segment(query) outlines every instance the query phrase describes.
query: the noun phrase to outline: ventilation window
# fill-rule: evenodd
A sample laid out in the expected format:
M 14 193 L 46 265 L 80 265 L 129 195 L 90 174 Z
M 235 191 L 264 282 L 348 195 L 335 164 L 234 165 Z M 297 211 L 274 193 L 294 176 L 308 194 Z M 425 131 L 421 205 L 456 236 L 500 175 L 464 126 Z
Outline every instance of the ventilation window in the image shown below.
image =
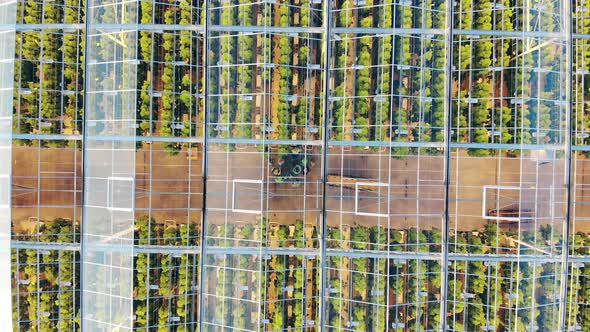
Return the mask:
M 238 179 L 234 179 L 233 183 L 232 198 L 232 211 L 235 212 L 255 214 L 262 214 L 263 190 L 263 184 L 261 180 Z
M 358 215 L 364 216 L 389 217 L 389 184 L 385 183 L 365 182 L 355 182 L 355 214 Z

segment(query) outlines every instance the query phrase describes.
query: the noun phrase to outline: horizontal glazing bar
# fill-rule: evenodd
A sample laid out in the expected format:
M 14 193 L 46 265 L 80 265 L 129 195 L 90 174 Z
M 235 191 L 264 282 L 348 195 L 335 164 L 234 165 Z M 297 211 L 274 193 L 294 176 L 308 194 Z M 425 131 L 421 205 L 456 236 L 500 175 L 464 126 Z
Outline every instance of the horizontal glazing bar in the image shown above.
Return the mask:
M 442 257 L 441 253 L 425 252 L 375 251 L 357 250 L 327 249 L 326 253 L 327 257 L 346 257 L 355 258 L 388 259 L 429 260 L 440 260 Z M 207 246 L 207 253 L 213 255 L 244 255 L 315 256 L 319 256 L 319 249 L 278 248 L 264 247 L 235 247 L 229 248 L 225 247 Z M 482 261 L 505 262 L 542 262 L 553 263 L 561 261 L 561 255 L 519 255 L 509 254 L 505 255 L 487 254 L 469 254 L 449 253 L 449 261 Z M 191 254 L 200 254 L 200 246 L 147 245 L 122 246 L 103 244 L 101 245 L 93 245 L 93 250 L 102 251 L 113 251 L 122 250 L 126 252 L 131 249 L 134 253 L 142 253 Z M 11 246 L 14 249 L 53 250 L 80 251 L 80 245 L 73 243 L 54 243 L 40 242 L 12 241 Z M 590 263 L 590 256 L 570 256 L 570 261 L 576 263 Z

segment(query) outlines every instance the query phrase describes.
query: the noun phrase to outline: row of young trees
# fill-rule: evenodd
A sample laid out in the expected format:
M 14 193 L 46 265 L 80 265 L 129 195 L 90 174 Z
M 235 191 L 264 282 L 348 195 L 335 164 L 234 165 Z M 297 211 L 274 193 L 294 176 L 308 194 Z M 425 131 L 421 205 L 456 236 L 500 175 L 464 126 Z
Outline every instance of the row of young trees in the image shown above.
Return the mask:
M 82 89 L 83 83 L 83 67 L 81 63 L 83 58 L 84 40 L 82 31 L 74 30 L 45 29 L 41 31 L 23 31 L 18 33 L 16 39 L 14 110 L 15 116 L 13 123 L 14 131 L 18 133 L 71 134 L 81 130 L 83 109 Z M 53 24 L 62 23 L 75 24 L 80 23 L 80 5 L 77 0 L 63 0 L 59 3 L 44 4 L 37 1 L 18 1 L 18 21 L 27 24 L 38 24 L 42 23 Z M 51 145 L 64 146 L 67 141 L 50 142 Z M 23 144 L 29 144 L 25 141 L 18 141 Z
M 336 139 L 374 140 L 415 141 L 443 141 L 445 82 L 445 52 L 443 36 L 419 36 L 403 35 L 373 38 L 361 35 L 343 34 L 337 38 L 335 65 L 339 69 L 335 74 L 336 81 L 333 117 Z M 564 119 L 559 86 L 559 60 L 562 55 L 562 48 L 559 44 L 523 41 L 506 37 L 457 36 L 454 55 L 455 73 L 453 88 L 455 94 L 452 115 L 453 136 L 455 141 L 482 143 L 513 143 L 558 142 L 563 139 L 560 133 Z M 343 27 L 445 28 L 444 2 L 430 1 L 419 2 L 409 1 L 407 6 L 394 6 L 386 0 L 379 3 L 379 17 L 364 6 L 356 7 L 352 1 L 338 2 L 337 25 Z M 459 1 L 457 7 L 457 28 L 463 30 L 514 30 L 512 26 L 521 24 L 521 12 L 513 16 L 511 7 L 522 7 L 515 3 L 480 2 L 473 7 L 472 1 Z M 538 17 L 540 29 L 554 32 L 556 22 L 549 16 Z M 470 155 L 488 155 L 494 151 L 486 149 L 471 149 Z M 382 54 L 393 49 L 393 58 Z M 398 148 L 397 153 L 404 154 L 407 148 Z M 395 12 L 395 21 L 391 20 L 391 9 Z M 434 8 L 437 10 L 422 10 L 416 8 Z M 376 5 L 371 1 L 367 1 L 366 6 Z
M 352 328 L 356 331 L 370 331 L 372 326 L 381 331 L 387 330 L 387 324 L 385 300 L 387 296 L 387 268 L 386 260 L 378 259 L 358 258 L 330 257 L 329 287 L 328 292 L 330 294 L 328 318 L 330 327 L 338 329 L 347 328 Z
M 442 285 L 442 269 L 439 259 L 418 260 L 409 254 L 405 259 L 330 257 L 328 264 L 328 323 L 334 327 L 352 327 L 367 331 L 376 326 L 381 330 L 388 326 L 395 330 L 433 329 L 440 325 L 440 289 Z M 319 291 L 318 257 L 279 255 L 252 256 L 246 255 L 208 255 L 208 279 L 206 283 L 213 311 L 207 311 L 206 320 L 243 328 L 264 324 L 269 330 L 310 327 L 317 325 L 318 303 L 310 297 Z M 538 326 L 540 331 L 553 331 L 557 329 L 561 263 L 546 262 L 506 261 L 494 262 L 453 260 L 449 268 L 447 323 L 455 330 L 480 330 L 491 327 L 522 331 Z M 18 289 L 14 309 L 15 322 L 23 330 L 75 330 L 79 328 L 79 253 L 72 251 L 59 250 L 13 249 L 14 288 Z M 139 253 L 135 257 L 134 292 L 135 326 L 140 329 L 151 326 L 163 331 L 170 325 L 181 331 L 194 330 L 197 318 L 199 259 L 197 254 Z M 329 246 L 365 250 L 382 250 L 420 252 L 441 252 L 441 232 L 437 230 L 388 230 L 381 227 L 354 226 L 348 229 L 329 228 Z M 270 246 L 292 246 L 301 248 L 317 246 L 317 242 L 306 240 L 309 226 L 298 220 L 294 226 L 276 225 L 258 230 L 256 225 L 243 224 L 231 226 L 211 225 L 207 232 L 209 245 L 230 247 L 244 246 L 253 239 L 267 240 Z M 489 224 L 482 232 L 456 232 L 450 235 L 450 251 L 456 254 L 487 254 L 528 253 L 524 248 L 511 247 L 506 242 L 519 234 L 501 231 L 495 224 Z M 196 226 L 167 224 L 145 217 L 136 220 L 136 245 L 170 245 L 195 246 L 199 231 Z M 590 327 L 586 301 L 590 292 L 590 273 L 587 264 L 571 263 L 568 276 L 568 326 L 579 326 L 584 330 Z M 69 220 L 58 219 L 41 225 L 40 232 L 47 235 L 39 239 L 45 242 L 77 242 L 76 231 Z M 544 226 L 538 232 L 524 231 L 520 233 L 520 241 L 559 246 L 559 238 L 550 226 Z M 590 251 L 590 235 L 577 232 L 571 245 L 572 255 L 587 255 Z M 259 319 L 257 307 L 243 303 L 260 303 L 265 316 Z M 312 230 L 311 237 L 317 238 L 317 230 Z
M 334 139 L 369 141 L 442 141 L 445 115 L 444 96 L 445 79 L 444 75 L 445 53 L 443 35 L 414 36 L 407 34 L 377 36 L 349 34 L 336 36 L 333 65 L 338 68 L 333 75 L 335 86 L 332 101 L 332 122 Z M 369 0 L 360 5 L 353 1 L 344 0 L 335 2 L 337 9 L 334 19 L 337 27 L 415 28 L 418 21 L 420 28 L 433 29 L 444 29 L 445 15 L 445 2 L 427 0 L 401 5 L 389 0 Z M 408 148 L 397 147 L 393 153 L 403 155 L 408 152 Z
M 343 34 L 334 51 L 335 79 L 332 108 L 333 135 L 336 139 L 414 141 L 443 141 L 445 82 L 445 48 L 443 35 L 404 35 L 373 37 L 366 35 Z M 482 143 L 527 143 L 562 142 L 564 115 L 561 99 L 559 59 L 564 55 L 562 45 L 543 41 L 511 38 L 459 35 L 455 39 L 453 92 L 455 99 L 452 111 L 453 134 L 455 141 Z M 319 37 L 304 32 L 292 37 L 287 33 L 261 35 L 223 33 L 211 40 L 211 63 L 221 65 L 210 81 L 212 120 L 221 136 L 252 137 L 259 134 L 282 139 L 305 134 L 305 127 L 319 125 L 321 106 L 318 93 L 321 79 L 313 64 L 319 63 Z M 15 94 L 15 130 L 22 132 L 60 133 L 81 130 L 82 108 L 82 52 L 85 43 L 81 32 L 50 30 L 19 33 L 17 70 L 18 82 Z M 137 113 L 140 136 L 155 132 L 163 136 L 189 136 L 197 134 L 196 123 L 202 122 L 198 83 L 203 75 L 196 65 L 202 57 L 199 38 L 188 31 L 160 33 L 140 31 Z M 423 28 L 443 29 L 445 21 L 445 2 L 436 0 L 416 0 L 400 3 L 390 0 L 342 1 L 333 3 L 335 25 L 343 27 Z M 233 25 L 319 26 L 321 22 L 317 4 L 309 0 L 298 0 L 292 6 L 280 1 L 250 4 L 242 0 L 220 2 L 211 15 L 213 24 Z M 519 0 L 471 4 L 471 0 L 462 0 L 455 5 L 457 29 L 517 31 L 528 23 L 543 31 L 554 31 L 559 27 L 554 15 L 534 15 L 530 22 L 524 22 L 523 17 L 536 12 L 535 8 L 522 9 Z M 202 23 L 203 3 L 185 0 L 173 5 L 145 2 L 138 5 L 140 23 L 182 24 Z M 80 23 L 81 5 L 75 0 L 62 0 L 47 6 L 32 0 L 18 3 L 24 23 Z M 584 143 L 587 122 L 583 100 L 586 66 L 584 41 L 575 50 L 576 68 L 575 83 L 577 140 Z M 472 155 L 487 155 L 494 152 L 487 149 L 471 149 Z M 587 26 L 582 16 L 575 22 L 582 31 Z M 555 12 L 554 4 L 543 4 L 544 12 Z M 106 39 L 101 53 L 113 51 Z M 113 19 L 111 12 L 105 11 L 102 21 Z M 269 104 L 270 114 L 262 114 L 263 104 Z M 253 132 L 253 123 L 262 123 L 257 132 Z M 402 155 L 408 148 L 397 148 Z M 254 63 L 268 64 L 261 68 Z
M 573 89 L 571 97 L 573 101 L 572 118 L 573 125 L 576 133 L 572 139 L 573 143 L 581 145 L 590 143 L 590 128 L 589 105 L 587 101 L 590 84 L 590 58 L 587 57 L 590 55 L 590 40 L 583 38 L 577 38 L 573 40 L 573 66 L 572 85 Z M 579 0 L 573 0 L 572 5 L 573 11 L 572 16 L 574 20 L 573 28 L 575 33 L 584 34 L 590 34 L 590 16 L 583 14 L 588 5 L 585 1 Z
M 242 228 L 232 224 L 222 225 L 210 225 L 206 234 L 209 246 L 219 246 L 223 247 L 240 246 L 248 246 L 248 241 L 261 241 L 269 246 L 273 247 L 277 246 L 303 248 L 317 246 L 318 233 L 316 227 L 311 227 L 311 237 L 306 237 L 304 222 L 301 220 L 296 220 L 294 224 L 290 226 L 284 225 L 277 225 L 275 230 L 270 230 L 265 219 L 260 225 L 245 224 Z M 271 231 L 274 236 L 271 236 Z
M 138 252 L 134 262 L 135 269 L 134 278 L 134 313 L 135 317 L 134 326 L 139 330 L 153 329 L 157 331 L 169 331 L 171 325 L 175 331 L 194 331 L 196 327 L 198 292 L 199 256 L 194 254 L 148 253 Z M 196 227 L 184 224 L 179 226 L 158 224 L 152 219 L 144 216 L 137 219 L 135 239 L 137 245 L 146 245 L 155 244 L 188 246 L 196 243 L 192 236 L 196 236 Z
M 286 33 L 257 33 L 221 32 L 215 34 L 210 40 L 211 69 L 209 79 L 210 105 L 210 121 L 213 125 L 214 134 L 223 137 L 234 137 L 247 138 L 267 136 L 276 139 L 289 139 L 306 135 L 306 128 L 319 125 L 320 104 L 316 96 L 321 83 L 319 72 L 314 64 L 319 63 L 321 45 L 317 36 L 307 33 L 296 34 Z M 212 23 L 224 26 L 274 26 L 281 27 L 314 25 L 321 18 L 313 13 L 311 0 L 299 0 L 290 5 L 280 1 L 274 4 L 264 2 L 253 4 L 240 0 L 235 3 L 228 1 L 221 2 L 220 8 L 211 14 Z
M 206 311 L 204 321 L 214 324 L 252 330 L 262 326 L 266 330 L 301 329 L 306 327 L 313 328 L 317 323 L 317 302 L 309 297 L 316 293 L 320 282 L 317 272 L 317 256 L 308 257 L 283 255 L 225 255 L 207 255 L 208 277 L 205 281 L 205 289 L 216 296 L 207 298 L 207 307 L 216 309 Z M 220 225 L 210 224 L 207 233 L 207 245 L 227 248 L 238 247 L 250 247 L 257 241 L 268 241 L 269 247 L 292 246 L 303 248 L 307 245 L 311 245 L 313 241 L 305 241 L 305 231 L 303 222 L 299 220 L 292 226 L 281 225 L 263 226 L 249 224 L 233 225 Z
M 203 74 L 196 61 L 202 57 L 202 52 L 200 39 L 190 31 L 140 31 L 138 55 L 140 61 L 138 65 L 137 86 L 139 92 L 137 117 L 139 121 L 137 135 L 147 135 L 189 137 L 199 134 L 197 124 L 202 121 L 200 101 L 198 97 L 201 92 L 198 87 L 199 77 Z M 142 2 L 140 9 L 140 24 L 150 24 L 155 20 L 162 19 L 163 24 L 171 25 L 175 24 L 188 25 L 192 23 L 195 15 L 199 10 L 189 0 L 184 0 L 173 6 L 160 7 L 148 2 Z M 180 147 L 178 143 L 165 143 L 165 149 L 172 153 Z
M 254 256 L 250 255 L 223 255 L 223 257 L 208 256 L 208 279 L 204 282 L 210 294 L 213 290 L 215 297 L 207 298 L 207 307 L 216 309 L 206 311 L 206 315 L 203 319 L 208 322 L 236 328 L 253 330 L 261 326 L 266 330 L 278 331 L 288 329 L 316 328 L 317 322 L 317 302 L 310 297 L 317 292 L 320 281 L 317 268 L 317 257 L 312 257 L 277 255 Z
M 541 331 L 554 331 L 559 321 L 557 314 L 558 304 L 560 263 L 548 263 L 464 261 L 455 261 L 449 266 L 448 301 L 447 323 L 450 329 L 461 331 L 492 330 L 507 330 L 526 331 L 536 327 Z M 439 260 L 415 260 L 408 255 L 408 259 L 392 259 L 386 263 L 390 293 L 389 298 L 365 297 L 364 294 L 381 295 L 379 284 L 375 279 L 380 277 L 383 262 L 378 259 L 330 257 L 330 261 L 333 266 L 331 286 L 333 295 L 330 299 L 330 325 L 336 327 L 346 327 L 355 326 L 355 330 L 367 330 L 379 323 L 378 314 L 367 315 L 367 311 L 389 303 L 389 326 L 394 331 L 440 329 L 440 289 L 442 285 L 442 270 Z M 366 250 L 378 248 L 388 244 L 390 249 L 396 251 L 405 250 L 423 252 L 440 252 L 441 233 L 436 230 L 394 230 L 388 231 L 377 228 L 355 227 L 350 229 L 350 241 L 343 241 L 340 246 Z M 460 232 L 450 237 L 451 251 L 455 253 L 490 254 L 507 253 L 496 249 L 505 245 L 502 241 L 502 235 L 496 225 L 488 225 L 483 232 Z M 550 226 L 542 228 L 537 236 L 532 232 L 524 232 L 520 239 L 530 243 L 536 240 L 542 243 L 556 240 Z M 586 251 L 583 240 L 589 237 L 584 234 L 578 234 L 579 255 Z M 330 237 L 342 242 L 342 232 L 332 228 Z M 581 303 L 579 310 L 571 320 L 584 320 L 585 315 L 580 313 L 585 305 Z M 374 266 L 368 270 L 377 274 L 366 273 L 367 264 Z M 577 283 L 584 285 L 585 281 L 575 279 Z M 373 321 L 367 322 L 365 317 L 371 317 Z M 509 237 L 517 234 L 506 233 Z
M 356 330 L 368 330 L 372 327 L 395 324 L 394 330 L 434 329 L 440 325 L 440 288 L 442 284 L 442 271 L 440 262 L 436 260 L 393 259 L 389 261 L 381 259 L 330 257 L 329 325 L 336 328 L 352 327 Z M 559 264 L 553 263 L 501 262 L 493 264 L 482 261 L 454 261 L 450 267 L 449 295 L 450 307 L 448 315 L 449 325 L 458 330 L 481 330 L 487 328 L 505 326 L 518 331 L 525 331 L 537 325 L 541 331 L 553 331 L 558 322 L 557 313 L 557 295 L 559 291 Z M 436 230 L 393 230 L 389 232 L 378 227 L 353 227 L 350 231 L 350 247 L 361 250 L 383 248 L 389 244 L 391 249 L 423 252 L 440 251 L 441 233 Z M 456 253 L 493 254 L 506 252 L 496 248 L 503 248 L 502 235 L 496 225 L 488 225 L 483 232 L 461 232 L 451 237 L 452 251 Z M 534 232 L 524 232 L 521 237 L 522 241 L 542 243 L 555 240 L 555 233 L 548 226 L 542 228 L 536 236 Z M 232 226 L 230 234 L 224 226 L 218 226 L 218 233 L 210 234 L 240 239 L 241 228 Z M 275 313 L 268 320 L 274 328 L 292 326 L 283 324 L 286 317 L 277 318 Z M 341 242 L 344 236 L 340 230 L 333 228 L 330 232 L 330 238 Z M 278 231 L 279 238 L 294 239 L 294 232 Z M 391 293 L 388 313 L 384 292 L 387 282 Z M 587 239 L 587 235 L 578 234 L 578 247 L 583 248 L 583 239 Z M 227 240 L 221 245 L 228 246 L 238 245 L 239 240 Z M 271 271 L 277 271 L 274 255 L 270 260 Z M 270 312 L 283 312 L 284 308 L 277 304 Z M 273 276 L 269 278 L 270 291 L 276 281 Z M 507 236 L 517 236 L 508 231 Z M 389 322 L 385 319 L 387 311 Z
M 40 31 L 23 31 L 17 35 L 15 82 L 15 131 L 20 133 L 69 134 L 81 132 L 83 115 L 83 66 L 85 43 L 84 30 L 47 29 Z M 140 121 L 138 135 L 149 134 L 156 130 L 162 136 L 195 136 L 198 108 L 196 77 L 201 77 L 196 71 L 195 59 L 203 57 L 198 39 L 191 31 L 153 33 L 142 31 L 139 36 L 140 44 L 137 50 L 137 56 L 145 61 L 138 63 L 138 95 L 137 117 Z M 26 24 L 55 23 L 84 24 L 84 3 L 74 0 L 61 0 L 44 3 L 31 0 L 18 2 L 18 20 Z M 137 6 L 140 23 L 180 24 L 187 25 L 201 21 L 202 2 L 185 0 L 173 5 L 140 2 Z M 101 37 L 94 37 L 96 52 L 93 56 L 98 61 L 114 61 L 115 42 L 106 35 Z M 120 79 L 110 72 L 97 72 L 95 81 L 107 91 L 122 88 Z M 98 8 L 95 14 L 100 17 L 100 22 L 115 22 L 117 16 L 112 9 Z M 48 143 L 55 145 L 67 144 L 65 140 Z M 136 16 L 132 14 L 125 18 L 132 21 Z M 100 102 L 107 108 L 107 97 Z M 135 79 L 127 74 L 126 80 Z M 131 57 L 130 53 L 124 57 Z
M 164 1 L 160 2 L 155 1 L 131 3 L 131 6 L 137 6 L 140 12 L 144 10 L 148 7 L 152 7 L 149 10 L 150 16 L 142 15 L 143 24 L 167 24 L 182 25 L 197 24 L 201 25 L 204 24 L 204 20 L 205 0 L 186 0 L 173 2 L 169 1 L 165 2 Z M 182 15 L 174 15 L 171 21 L 166 12 L 171 10 L 182 11 Z M 216 3 L 214 1 L 210 3 L 210 7 Z M 147 22 L 144 20 L 146 19 L 150 20 Z M 186 8 L 189 5 L 190 9 Z
M 13 292 L 18 295 L 13 297 L 13 322 L 15 331 L 74 331 L 79 330 L 80 322 L 79 312 L 80 298 L 79 253 L 74 251 L 60 250 L 12 249 Z M 63 219 L 56 219 L 51 222 L 41 226 L 39 232 L 52 235 L 39 238 L 41 242 L 57 242 L 70 243 L 74 241 L 74 227 L 70 221 Z
M 560 73 L 560 59 L 564 57 L 563 45 L 540 40 L 518 39 L 510 37 L 462 36 L 456 38 L 457 51 L 454 55 L 454 63 L 458 65 L 456 84 L 458 95 L 453 108 L 454 137 L 458 142 L 492 143 L 563 143 L 565 112 L 563 100 L 564 93 L 559 84 L 565 78 Z M 457 24 L 459 29 L 517 31 L 523 28 L 523 19 L 531 9 L 524 9 L 519 1 L 483 2 L 475 4 L 475 11 L 471 12 L 472 5 L 471 1 L 461 1 Z M 536 29 L 543 31 L 554 31 L 558 25 L 555 17 L 550 15 L 539 15 L 535 17 Z M 483 156 L 491 154 L 493 150 L 483 149 L 473 149 L 469 153 L 476 156 Z M 547 13 L 555 12 L 554 4 L 541 4 Z
M 372 37 L 364 35 L 342 34 L 335 39 L 335 92 L 333 100 L 333 125 L 336 139 L 372 140 L 417 141 L 442 141 L 445 112 L 445 42 L 442 35 L 404 35 Z M 458 34 L 455 38 L 452 122 L 454 140 L 460 142 L 489 143 L 548 143 L 563 142 L 564 107 L 559 61 L 563 56 L 563 47 L 559 43 L 506 37 L 471 36 Z M 410 1 L 393 4 L 387 0 L 377 1 L 355 1 L 343 0 L 335 2 L 335 24 L 340 27 L 362 27 L 443 29 L 445 22 L 445 3 L 440 1 Z M 558 28 L 557 15 L 539 14 L 528 22 L 522 21 L 533 12 L 555 13 L 554 5 L 535 4 L 532 8 L 525 7 L 518 1 L 486 2 L 473 3 L 469 0 L 455 3 L 456 30 L 488 30 L 516 31 L 529 24 L 535 29 L 554 32 Z M 490 155 L 493 151 L 483 148 L 468 151 L 473 155 Z M 391 57 L 383 53 L 393 50 Z M 406 148 L 398 148 L 402 155 Z

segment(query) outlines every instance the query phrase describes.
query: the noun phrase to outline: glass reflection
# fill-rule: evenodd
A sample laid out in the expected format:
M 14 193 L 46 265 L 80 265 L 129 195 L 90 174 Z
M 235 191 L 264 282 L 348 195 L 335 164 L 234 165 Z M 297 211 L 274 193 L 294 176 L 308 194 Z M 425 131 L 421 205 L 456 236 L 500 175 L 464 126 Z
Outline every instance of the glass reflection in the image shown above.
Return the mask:
M 91 136 L 128 135 L 127 155 L 109 159 L 112 164 L 128 166 L 132 183 L 107 183 L 106 188 L 133 193 L 130 216 L 113 215 L 127 225 L 123 238 L 133 245 L 134 255 L 98 254 L 91 261 L 135 267 L 131 278 L 125 279 L 132 317 L 100 317 L 96 319 L 130 319 L 125 325 L 138 330 L 168 329 L 195 330 L 241 329 L 246 330 L 319 329 L 416 331 L 421 330 L 558 330 L 560 309 L 567 305 L 567 329 L 586 330 L 585 257 L 589 249 L 585 190 L 587 127 L 586 2 L 574 0 L 571 19 L 565 2 L 399 0 L 275 1 L 248 2 L 244 0 L 107 2 L 89 1 L 93 23 L 131 23 L 133 31 L 104 26 L 87 39 L 84 29 L 86 4 L 77 0 L 19 1 L 20 24 L 67 24 L 18 29 L 15 74 L 12 202 L 13 232 L 13 269 L 16 328 L 79 330 L 79 263 L 83 148 L 83 133 Z M 570 133 L 566 40 L 570 18 L 574 28 L 573 55 L 572 128 Z M 98 214 L 89 226 L 108 235 L 118 234 L 107 227 L 108 215 Z M 573 142 L 572 181 L 568 183 L 568 143 Z M 93 159 L 86 169 L 100 174 L 100 159 Z M 118 148 L 110 137 L 93 148 Z M 446 36 L 448 15 L 454 16 L 453 36 Z M 323 43 L 332 48 L 332 57 L 324 64 Z M 112 289 L 96 287 L 105 293 L 122 291 L 117 283 Z M 567 303 L 559 297 L 567 281 Z M 569 253 L 564 249 L 569 221 Z M 97 280 L 104 285 L 113 281 L 101 275 Z M 87 41 L 92 54 L 83 54 Z M 322 280 L 327 285 L 326 294 L 321 293 Z M 566 204 L 570 187 L 572 206 Z M 572 255 L 567 266 L 563 254 Z

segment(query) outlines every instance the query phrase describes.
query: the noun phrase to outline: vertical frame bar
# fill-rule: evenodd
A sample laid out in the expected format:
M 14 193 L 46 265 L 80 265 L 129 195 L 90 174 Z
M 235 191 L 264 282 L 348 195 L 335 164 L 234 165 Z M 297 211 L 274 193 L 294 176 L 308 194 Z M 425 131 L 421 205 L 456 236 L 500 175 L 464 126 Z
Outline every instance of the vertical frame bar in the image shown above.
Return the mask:
M 442 250 L 443 254 L 442 261 L 442 270 L 443 276 L 441 286 L 441 330 L 446 330 L 448 325 L 447 322 L 448 300 L 449 260 L 449 247 L 450 219 L 450 202 L 449 198 L 450 194 L 451 174 L 451 139 L 452 124 L 450 118 L 452 107 L 453 77 L 452 73 L 453 67 L 453 14 L 453 1 L 447 0 L 446 5 L 447 26 L 445 30 L 446 38 L 446 59 L 445 74 L 447 78 L 445 83 L 446 97 L 444 122 L 445 120 L 445 132 L 444 136 L 445 154 L 444 160 L 445 168 L 445 180 L 444 185 L 445 189 L 444 214 L 444 226 L 442 234 Z
M 328 225 L 326 205 L 328 169 L 327 163 L 328 151 L 330 114 L 329 110 L 330 90 L 330 76 L 329 78 L 332 45 L 331 44 L 331 35 L 332 1 L 324 1 L 324 16 L 323 20 L 324 46 L 323 54 L 324 56 L 324 61 L 323 98 L 322 102 L 323 108 L 322 149 L 322 190 L 321 223 L 321 231 L 319 249 L 320 247 L 320 282 L 319 297 L 320 301 L 319 306 L 319 318 L 320 331 L 325 331 L 328 299 L 327 274 L 326 254 Z
M 205 0 L 203 5 L 204 21 L 203 50 L 203 69 L 204 73 L 203 82 L 204 107 L 203 109 L 204 115 L 203 144 L 203 179 L 202 177 L 203 185 L 202 216 L 201 221 L 200 244 L 199 275 L 199 288 L 200 294 L 199 298 L 198 330 L 203 332 L 204 302 L 204 281 L 206 277 L 204 268 L 205 264 L 206 250 L 207 210 L 208 154 L 209 118 L 209 84 L 209 28 L 209 0 Z
M 573 38 L 573 20 L 571 15 L 573 8 L 571 0 L 563 0 L 562 18 L 565 26 L 562 28 L 565 33 L 566 55 L 566 85 L 565 89 L 567 130 L 566 138 L 567 146 L 566 157 L 567 161 L 566 174 L 566 182 L 567 190 L 565 221 L 563 236 L 561 275 L 561 284 L 559 306 L 559 315 L 558 326 L 564 332 L 567 328 L 566 320 L 567 316 L 567 300 L 570 256 L 571 226 L 574 217 L 571 210 L 571 206 L 573 202 L 572 196 L 575 189 L 572 189 L 572 181 L 576 181 L 572 175 L 574 168 L 572 160 L 573 156 L 572 149 L 574 136 L 573 105 L 573 59 L 574 61 L 573 50 L 574 45 Z

